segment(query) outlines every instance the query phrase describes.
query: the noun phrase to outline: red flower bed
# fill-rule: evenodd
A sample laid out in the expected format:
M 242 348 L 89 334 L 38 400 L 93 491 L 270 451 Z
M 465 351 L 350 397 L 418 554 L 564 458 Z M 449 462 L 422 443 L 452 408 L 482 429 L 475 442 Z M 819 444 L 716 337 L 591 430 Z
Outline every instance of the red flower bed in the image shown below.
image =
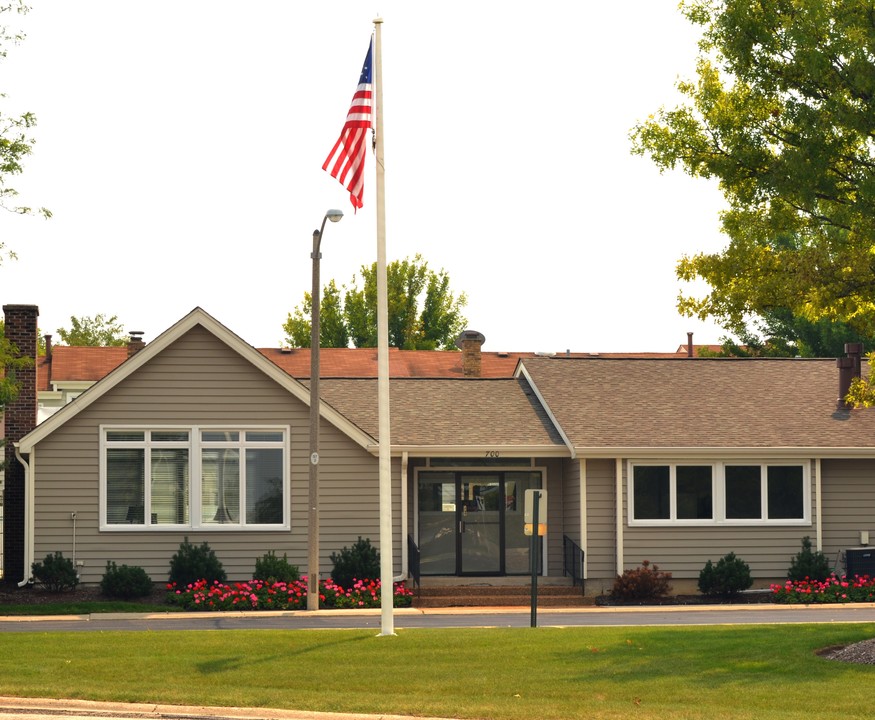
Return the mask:
M 168 602 L 188 610 L 216 611 L 237 610 L 298 610 L 307 608 L 307 577 L 294 582 L 271 582 L 255 580 L 227 584 L 216 581 L 210 585 L 205 579 L 193 583 L 184 588 L 177 588 L 175 583 L 167 584 Z M 381 584 L 379 580 L 356 580 L 352 588 L 343 589 L 330 580 L 321 581 L 319 608 L 375 608 L 381 605 Z M 410 607 L 413 593 L 402 583 L 396 583 L 393 591 L 394 607 Z

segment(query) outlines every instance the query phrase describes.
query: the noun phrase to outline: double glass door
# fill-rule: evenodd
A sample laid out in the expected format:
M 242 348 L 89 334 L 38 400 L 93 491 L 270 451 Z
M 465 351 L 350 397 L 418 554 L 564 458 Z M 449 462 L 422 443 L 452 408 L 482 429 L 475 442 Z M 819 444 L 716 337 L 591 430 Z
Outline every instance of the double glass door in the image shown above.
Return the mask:
M 529 571 L 528 540 L 523 531 L 523 502 L 525 489 L 540 487 L 541 476 L 539 471 L 473 472 L 459 471 L 420 471 L 418 484 L 420 568 L 423 575 L 489 575 L 524 574 Z

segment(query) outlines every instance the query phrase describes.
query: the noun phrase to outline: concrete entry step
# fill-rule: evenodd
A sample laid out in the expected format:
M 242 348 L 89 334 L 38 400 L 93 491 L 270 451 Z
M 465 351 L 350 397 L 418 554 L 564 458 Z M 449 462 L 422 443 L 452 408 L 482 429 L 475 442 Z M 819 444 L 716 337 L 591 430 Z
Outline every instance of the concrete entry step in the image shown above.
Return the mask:
M 416 588 L 413 603 L 413 607 L 472 607 L 503 606 L 531 606 L 531 585 L 467 585 Z M 574 587 L 567 585 L 538 584 L 538 606 L 553 607 L 580 607 L 594 604 L 594 598 L 584 596 L 580 586 Z

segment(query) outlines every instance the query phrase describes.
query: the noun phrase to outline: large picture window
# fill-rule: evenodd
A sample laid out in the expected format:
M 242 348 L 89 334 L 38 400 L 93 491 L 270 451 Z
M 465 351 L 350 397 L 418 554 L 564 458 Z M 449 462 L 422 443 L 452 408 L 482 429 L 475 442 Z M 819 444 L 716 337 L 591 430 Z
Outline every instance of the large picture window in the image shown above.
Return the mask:
M 640 520 L 710 520 L 713 516 L 713 468 L 709 465 L 642 465 L 633 465 L 632 482 L 632 492 L 633 518 Z
M 190 427 L 161 429 L 103 428 L 101 432 L 101 525 L 102 529 L 187 528 L 283 528 L 288 526 L 288 430 L 284 428 L 227 429 Z
M 804 477 L 802 465 L 726 465 L 726 517 L 730 520 L 804 520 Z
M 800 463 L 728 463 L 716 462 L 711 464 L 641 463 L 631 462 L 629 473 L 629 524 L 663 524 L 667 523 L 708 524 L 723 522 L 737 524 L 771 523 L 778 524 L 802 524 L 808 521 L 808 494 L 805 466 Z

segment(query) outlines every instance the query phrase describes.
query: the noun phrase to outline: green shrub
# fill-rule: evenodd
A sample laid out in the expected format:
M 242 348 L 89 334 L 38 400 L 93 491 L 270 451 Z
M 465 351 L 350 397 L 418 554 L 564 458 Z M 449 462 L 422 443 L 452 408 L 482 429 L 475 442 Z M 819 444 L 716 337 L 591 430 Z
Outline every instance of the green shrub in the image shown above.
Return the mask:
M 709 559 L 699 575 L 698 588 L 704 595 L 711 596 L 729 597 L 749 588 L 753 583 L 749 566 L 741 559 L 735 556 L 734 552 L 730 552 L 715 564 Z
M 107 597 L 127 600 L 146 596 L 152 594 L 153 584 L 151 579 L 142 567 L 123 565 L 117 566 L 115 562 L 108 561 L 100 586 L 102 593 Z
M 300 575 L 298 567 L 290 564 L 285 553 L 282 558 L 277 557 L 273 551 L 269 551 L 260 558 L 256 559 L 255 568 L 253 579 L 261 580 L 269 582 L 282 582 L 289 583 L 299 580 Z
M 810 538 L 806 535 L 802 540 L 802 550 L 791 559 L 791 564 L 788 570 L 787 578 L 792 581 L 799 581 L 807 579 L 823 582 L 833 573 L 826 556 L 820 551 L 813 551 Z
M 32 564 L 32 574 L 36 581 L 48 591 L 59 593 L 66 590 L 72 590 L 78 585 L 79 579 L 73 561 L 64 557 L 60 551 L 53 554 L 48 554 L 42 562 L 36 562 Z
M 223 566 L 207 542 L 203 542 L 199 547 L 190 543 L 187 536 L 181 544 L 176 554 L 171 559 L 170 564 L 169 583 L 175 583 L 178 588 L 183 588 L 199 580 L 205 580 L 210 584 L 216 581 L 225 582 L 227 578 Z
M 672 577 L 671 573 L 660 571 L 658 565 L 652 564 L 645 559 L 640 567 L 626 571 L 615 579 L 611 594 L 613 598 L 628 600 L 637 600 L 664 597 L 671 590 L 670 581 Z
M 357 541 L 351 548 L 345 547 L 338 553 L 332 553 L 330 557 L 333 564 L 331 575 L 332 581 L 345 589 L 351 589 L 355 580 L 376 579 L 380 577 L 380 564 L 379 553 L 371 544 L 369 539 L 363 539 L 359 536 Z

